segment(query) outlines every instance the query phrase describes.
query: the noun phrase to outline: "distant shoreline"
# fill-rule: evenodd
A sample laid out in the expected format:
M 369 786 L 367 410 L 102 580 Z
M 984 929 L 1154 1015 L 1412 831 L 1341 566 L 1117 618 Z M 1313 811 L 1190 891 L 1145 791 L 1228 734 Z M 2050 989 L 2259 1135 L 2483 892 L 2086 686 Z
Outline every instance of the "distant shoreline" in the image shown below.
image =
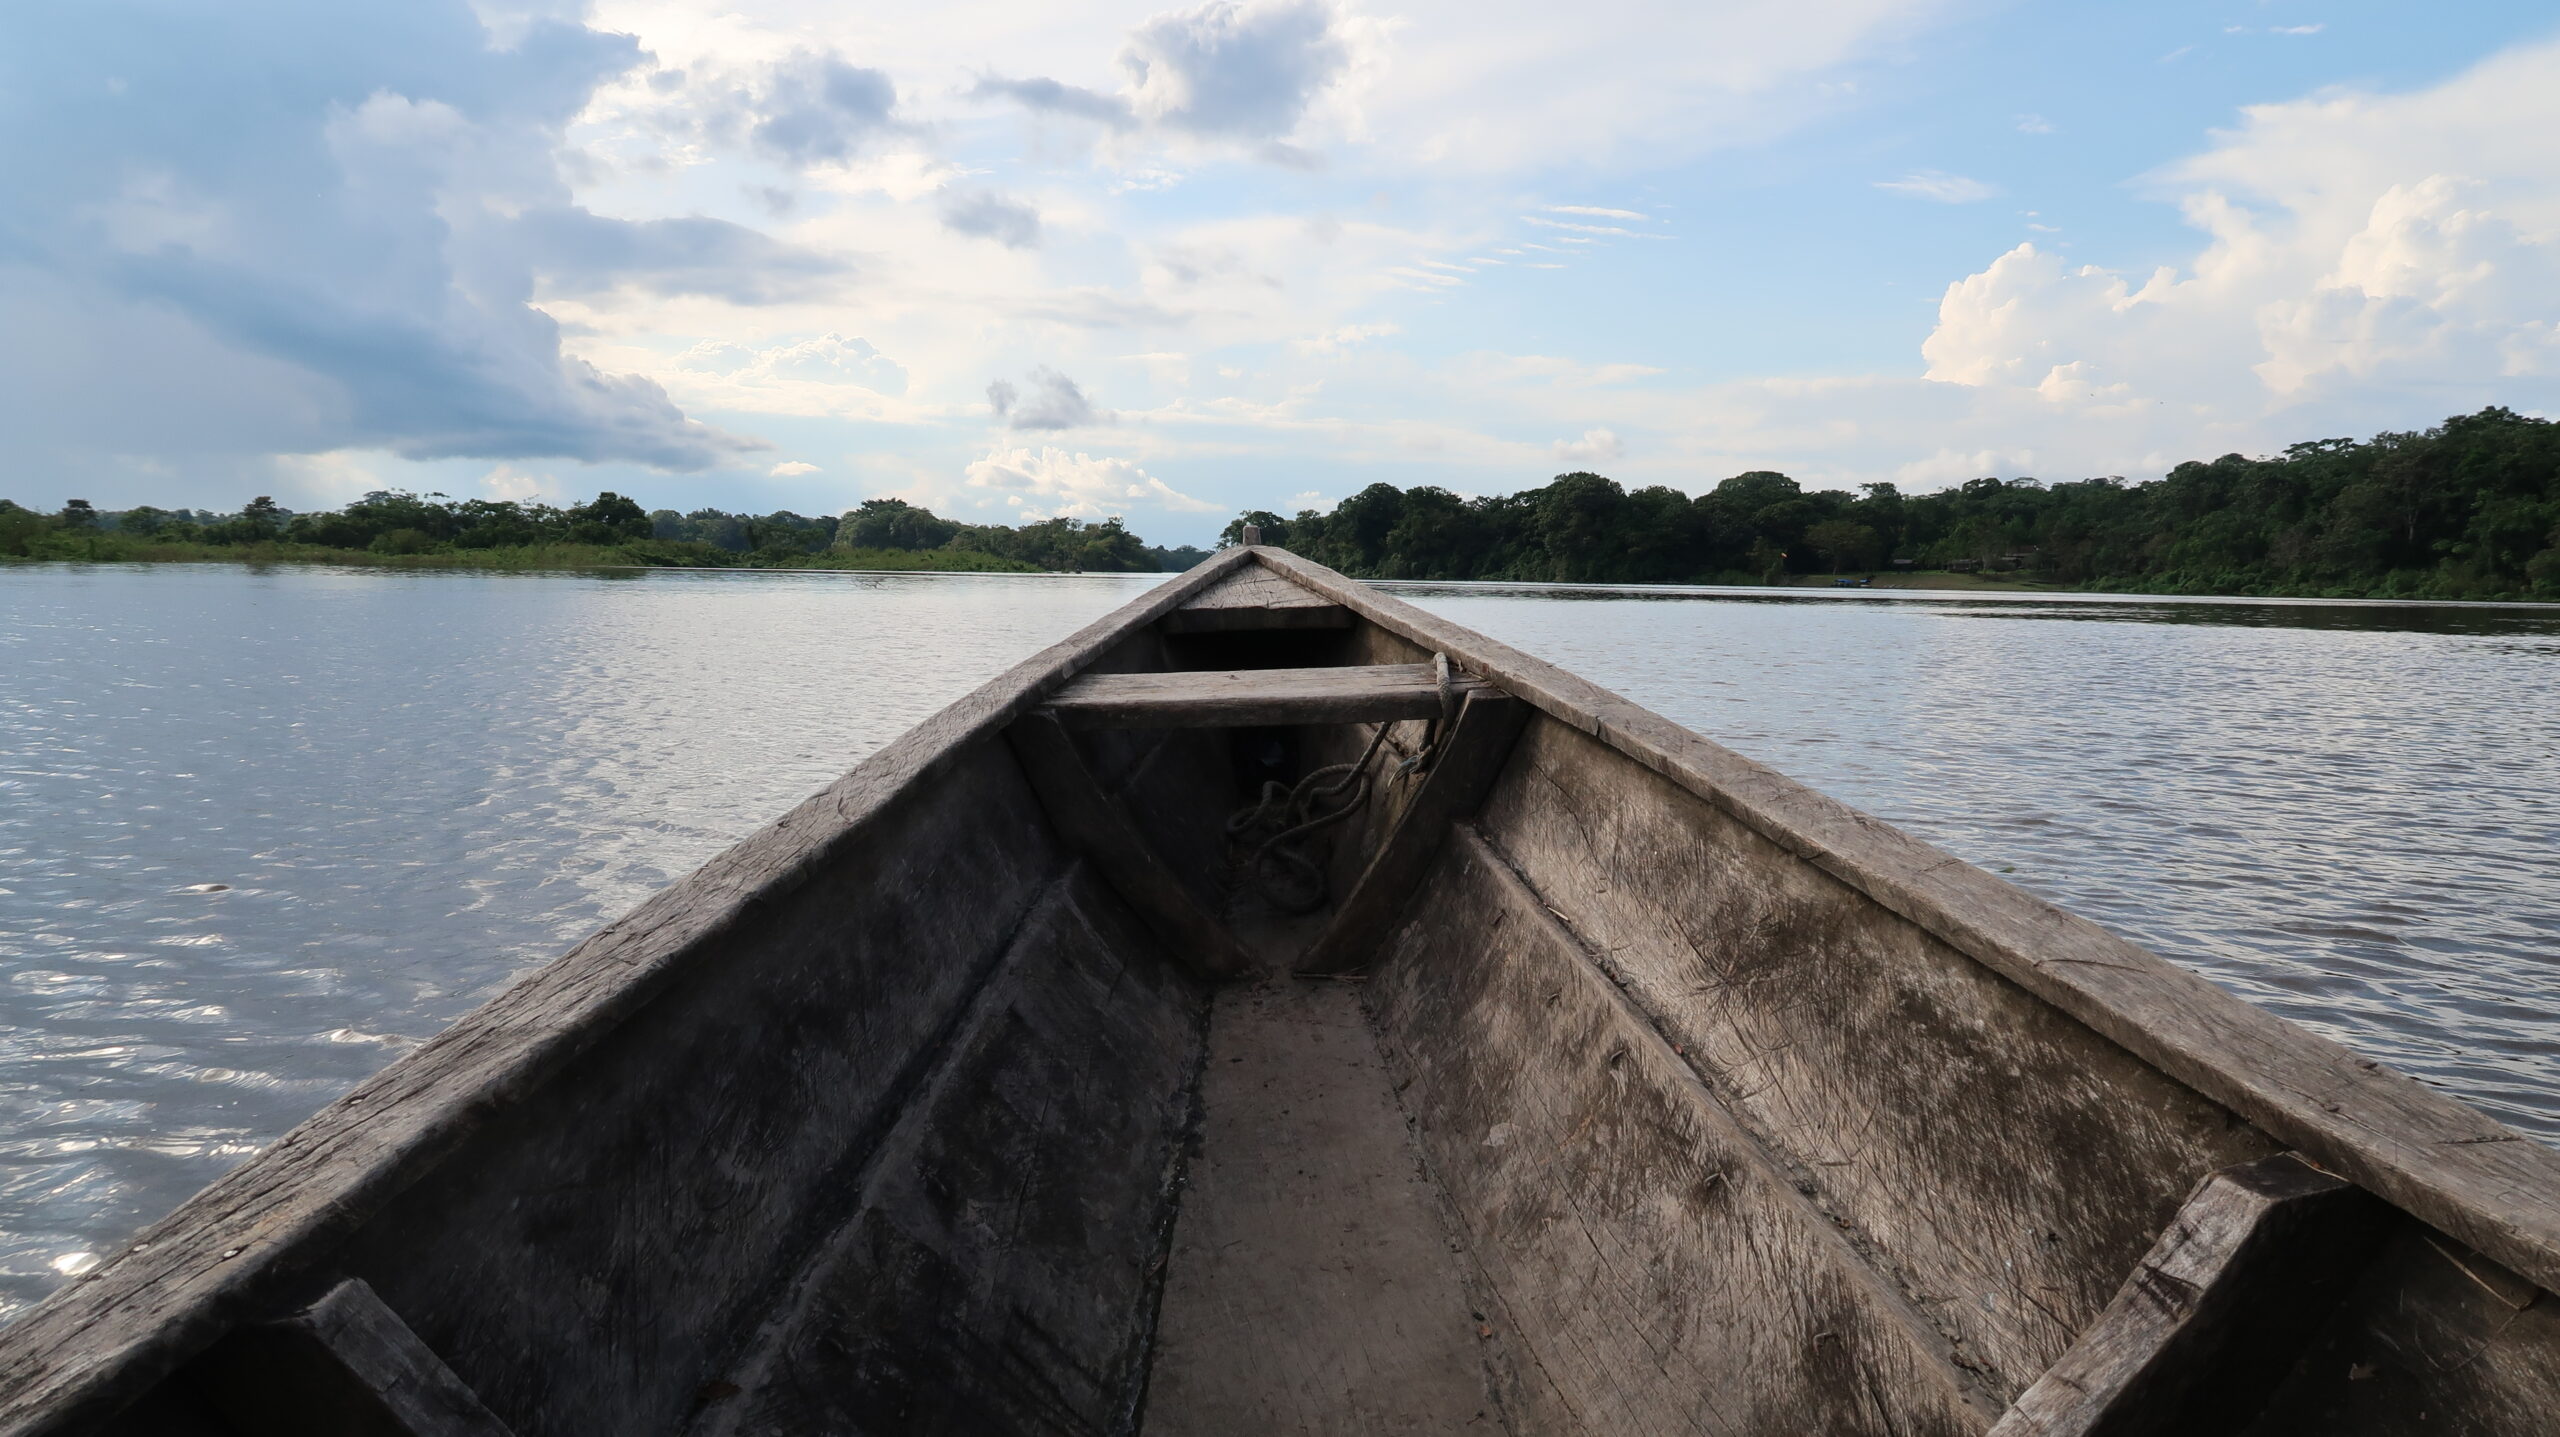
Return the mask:
M 1170 575 L 1168 570 L 1052 570 L 965 551 L 937 550 L 822 553 L 779 565 L 640 562 L 619 547 L 566 545 L 402 555 L 273 543 L 254 546 L 168 545 L 134 546 L 182 553 L 122 552 L 95 556 L 0 557 L 0 569 L 108 564 L 286 565 L 398 571 L 512 572 L 885 573 L 958 576 Z M 1613 582 L 1506 579 L 1397 578 L 1369 580 L 1388 587 L 1448 585 L 1454 587 L 1565 589 L 1605 592 L 1687 591 L 1788 592 L 1839 598 L 1937 595 L 2027 598 L 2356 604 L 2560 610 L 2560 601 L 2517 599 L 2449 599 L 2363 593 L 2154 590 L 2055 584 L 1969 573 L 1925 571 L 1838 576 L 1870 579 L 1866 584 L 1840 585 L 1829 575 L 1792 575 L 1773 583 L 1674 580 Z

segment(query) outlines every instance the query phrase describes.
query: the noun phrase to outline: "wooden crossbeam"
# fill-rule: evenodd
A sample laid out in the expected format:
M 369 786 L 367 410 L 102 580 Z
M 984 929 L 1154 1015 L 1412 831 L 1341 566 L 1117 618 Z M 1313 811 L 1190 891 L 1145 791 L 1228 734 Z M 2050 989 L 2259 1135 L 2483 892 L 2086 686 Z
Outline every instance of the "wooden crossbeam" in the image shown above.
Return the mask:
M 1989 1437 L 2226 1437 L 2250 1426 L 2369 1259 L 2392 1214 L 2378 1199 L 2287 1154 L 2216 1171 L 2200 1185 L 2107 1307 L 2071 1348 L 2019 1397 Z
M 234 1430 L 250 1437 L 327 1433 L 359 1437 L 511 1437 L 510 1430 L 362 1279 L 349 1279 L 300 1312 L 233 1332 L 190 1367 L 190 1379 Z
M 1156 934 L 1175 958 L 1212 980 L 1239 976 L 1252 966 L 1229 930 L 1201 908 L 1177 874 L 1160 857 L 1118 803 L 1104 790 L 1057 719 L 1044 711 L 1022 715 L 1005 734 L 1053 825 Z
M 1364 964 L 1388 935 L 1396 913 L 1420 885 L 1456 821 L 1474 814 L 1503 768 L 1530 713 L 1529 706 L 1496 690 L 1471 692 L 1417 792 L 1319 937 L 1297 964 L 1298 973 L 1335 974 Z
M 1314 668 L 1083 675 L 1069 682 L 1050 698 L 1049 708 L 1067 728 L 1204 728 L 1383 722 L 1440 716 L 1443 700 L 1433 664 L 1397 664 Z M 1479 679 L 1454 679 L 1452 695 L 1458 698 L 1486 687 Z

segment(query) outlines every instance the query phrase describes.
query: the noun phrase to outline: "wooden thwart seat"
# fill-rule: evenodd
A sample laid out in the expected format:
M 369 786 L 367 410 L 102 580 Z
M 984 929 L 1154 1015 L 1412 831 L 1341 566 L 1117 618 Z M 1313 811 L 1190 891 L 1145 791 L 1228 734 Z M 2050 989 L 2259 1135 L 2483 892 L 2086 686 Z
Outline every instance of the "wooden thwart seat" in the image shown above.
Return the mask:
M 1440 717 L 1444 698 L 1432 664 L 1382 664 L 1349 667 L 1088 674 L 1068 682 L 1050 699 L 1048 708 L 1069 729 L 1124 728 L 1202 728 L 1386 722 Z M 1453 700 L 1487 687 L 1478 679 L 1452 679 Z
M 2074 1346 L 2016 1401 L 1989 1437 L 2214 1437 L 2246 1430 L 2368 1259 L 2391 1213 L 2370 1195 L 2287 1154 L 2216 1171 L 2201 1184 L 2107 1308 Z

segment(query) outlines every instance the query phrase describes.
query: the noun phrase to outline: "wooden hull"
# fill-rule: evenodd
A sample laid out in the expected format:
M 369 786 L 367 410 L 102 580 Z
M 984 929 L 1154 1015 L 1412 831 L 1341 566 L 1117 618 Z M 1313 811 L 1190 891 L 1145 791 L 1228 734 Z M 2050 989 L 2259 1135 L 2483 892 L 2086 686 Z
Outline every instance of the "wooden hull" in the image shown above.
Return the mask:
M 2560 1428 L 2560 1157 L 2048 905 L 1568 675 L 1275 550 L 1231 550 L 994 682 L 333 1105 L 0 1335 L 0 1432 L 1030 1433 L 1345 1432 L 2054 1433 L 2538 1433 Z M 1260 781 L 1360 758 L 1373 721 L 1388 724 L 1368 802 L 1311 845 L 1326 901 L 1299 916 L 1239 885 L 1225 821 Z

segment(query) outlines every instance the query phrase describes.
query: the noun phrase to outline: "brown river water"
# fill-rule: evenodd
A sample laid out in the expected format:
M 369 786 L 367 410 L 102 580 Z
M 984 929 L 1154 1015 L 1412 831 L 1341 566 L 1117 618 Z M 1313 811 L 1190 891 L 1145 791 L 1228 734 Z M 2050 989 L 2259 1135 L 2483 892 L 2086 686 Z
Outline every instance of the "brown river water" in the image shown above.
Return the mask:
M 1126 601 L 1160 576 L 961 576 L 699 573 L 502 575 L 199 567 L 0 567 L 0 1319 L 13 1314 L 363 1077 L 1007 665 Z M 1415 602 L 1567 667 L 1987 867 L 2550 1142 L 2560 1127 L 2560 609 L 1420 584 L 1389 586 Z

